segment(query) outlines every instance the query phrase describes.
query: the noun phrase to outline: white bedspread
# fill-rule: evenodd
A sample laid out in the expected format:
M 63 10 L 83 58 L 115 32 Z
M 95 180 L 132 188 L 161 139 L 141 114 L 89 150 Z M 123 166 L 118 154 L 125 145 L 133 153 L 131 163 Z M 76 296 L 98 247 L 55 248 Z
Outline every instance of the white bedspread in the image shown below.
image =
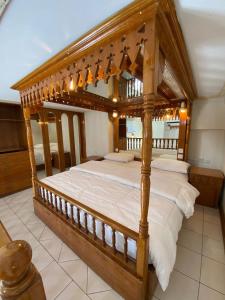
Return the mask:
M 121 163 L 116 163 L 104 161 L 100 163 L 106 171 L 103 177 L 103 170 L 97 176 L 91 168 L 88 173 L 87 167 L 94 164 L 84 164 L 65 172 L 43 179 L 45 183 L 90 207 L 131 229 L 138 232 L 140 216 L 140 189 L 135 186 L 135 182 L 132 173 L 140 172 L 140 162 L 131 162 L 121 167 Z M 180 208 L 176 205 L 176 201 L 172 201 L 158 193 L 151 191 L 150 206 L 148 218 L 150 234 L 150 260 L 155 267 L 160 284 L 164 291 L 168 285 L 170 274 L 173 269 L 176 257 L 176 243 L 179 231 L 181 227 L 183 215 Z M 182 174 L 170 174 L 173 172 L 159 171 L 155 175 L 155 180 L 159 177 L 162 181 L 168 177 L 168 173 L 175 179 L 177 184 L 187 182 L 186 176 Z M 113 180 L 108 175 L 109 170 L 115 169 L 116 165 L 120 172 L 122 182 L 119 181 L 118 174 L 114 175 L 117 180 Z M 128 241 L 128 253 L 134 257 L 136 256 L 136 250 L 135 245 Z M 128 181 L 125 185 L 123 180 L 124 173 L 128 173 Z M 130 172 L 126 172 L 122 168 L 126 168 Z M 133 183 L 129 184 L 129 180 Z M 193 211 L 193 207 L 189 210 Z
M 176 203 L 177 205 L 185 215 L 187 218 L 193 215 L 195 199 L 200 193 L 182 177 L 175 172 L 169 172 L 165 173 L 158 169 L 152 168 L 151 181 L 151 192 L 152 192 L 158 195 L 163 196 Z M 91 161 L 77 166 L 70 169 L 71 171 L 76 170 L 86 172 L 95 175 L 110 179 L 139 189 L 141 180 L 141 162 L 133 162 L 132 164 L 126 163 L 120 164 L 120 167 L 116 164 L 109 163 L 106 159 L 105 162 L 95 161 Z M 132 172 L 130 169 L 132 166 Z

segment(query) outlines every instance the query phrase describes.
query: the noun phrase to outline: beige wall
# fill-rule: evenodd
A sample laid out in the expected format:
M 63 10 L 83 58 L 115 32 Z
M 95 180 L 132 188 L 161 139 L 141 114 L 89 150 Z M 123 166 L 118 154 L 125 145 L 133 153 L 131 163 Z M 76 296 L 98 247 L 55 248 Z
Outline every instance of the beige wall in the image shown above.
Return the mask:
M 205 100 L 198 100 L 194 101 L 192 115 L 191 133 L 190 137 L 189 154 L 189 161 L 194 165 L 204 167 L 219 169 L 225 173 L 225 100 L 223 96 L 218 98 Z M 224 209 L 225 211 L 225 189 L 223 199 Z
M 108 113 L 95 111 L 87 111 L 89 112 L 85 112 L 85 118 L 86 140 L 87 154 L 88 156 L 93 155 L 104 155 L 108 153 L 113 151 L 113 131 L 112 124 L 108 117 Z

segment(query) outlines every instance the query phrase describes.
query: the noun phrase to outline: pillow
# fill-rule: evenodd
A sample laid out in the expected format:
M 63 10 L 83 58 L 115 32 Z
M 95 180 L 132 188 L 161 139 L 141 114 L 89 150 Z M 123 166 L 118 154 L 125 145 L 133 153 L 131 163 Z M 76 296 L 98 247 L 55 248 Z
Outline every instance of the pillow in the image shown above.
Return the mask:
M 43 148 L 43 144 L 36 144 L 35 143 L 34 148 L 38 149 L 36 148 Z
M 139 150 L 121 150 L 118 152 L 123 153 L 134 154 L 134 158 L 141 158 L 141 151 Z
M 132 153 L 110 153 L 104 156 L 104 158 L 108 160 L 116 161 L 121 162 L 126 162 L 133 161 L 134 159 L 134 154 Z
M 157 168 L 163 170 L 175 172 L 182 173 L 188 173 L 188 169 L 190 166 L 190 164 L 186 162 L 177 160 L 162 158 L 158 158 L 154 160 L 153 160 L 151 164 L 152 167 Z

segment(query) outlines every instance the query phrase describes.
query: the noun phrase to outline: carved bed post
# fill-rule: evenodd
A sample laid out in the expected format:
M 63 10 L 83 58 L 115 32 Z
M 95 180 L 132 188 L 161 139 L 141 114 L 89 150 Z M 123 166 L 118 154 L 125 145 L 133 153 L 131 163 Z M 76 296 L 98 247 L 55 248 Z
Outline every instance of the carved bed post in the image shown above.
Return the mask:
M 185 160 L 186 141 L 187 121 L 187 111 L 185 112 L 181 112 L 180 110 L 180 117 L 179 134 L 178 141 L 177 158 L 179 160 Z
M 112 118 L 113 126 L 113 146 L 114 152 L 118 152 L 119 150 L 119 117 L 114 117 L 116 118 Z
M 144 49 L 143 74 L 143 95 L 144 100 L 143 109 L 143 135 L 142 156 L 141 179 L 141 217 L 139 227 L 139 235 L 137 251 L 137 274 L 143 279 L 144 283 L 143 295 L 141 299 L 147 299 L 148 268 L 149 250 L 148 216 L 148 214 L 150 195 L 150 177 L 151 167 L 150 167 L 152 155 L 152 113 L 154 106 L 154 100 L 157 92 L 158 76 L 156 76 L 158 72 L 158 65 L 159 43 L 156 34 L 156 24 L 154 18 L 146 27 L 146 31 L 147 29 L 149 34 L 149 39 L 145 42 Z
M 187 125 L 186 130 L 185 149 L 185 153 L 184 160 L 187 161 L 188 159 L 189 142 L 190 137 L 191 121 L 192 108 L 192 104 L 190 100 L 188 100 L 187 103 Z
M 61 112 L 59 111 L 55 111 L 56 123 L 56 132 L 57 136 L 58 150 L 59 168 L 60 172 L 63 172 L 65 169 L 65 160 L 64 153 L 63 136 L 62 129 L 61 116 Z
M 42 139 L 43 145 L 44 156 L 45 166 L 45 170 L 46 176 L 51 176 L 52 174 L 52 167 L 51 156 L 49 140 L 48 123 L 48 113 L 46 110 L 42 109 L 41 109 L 39 113 L 41 124 Z
M 80 161 L 82 162 L 86 161 L 87 157 L 86 150 L 86 141 L 85 124 L 85 117 L 84 113 L 79 113 L 76 115 L 78 115 L 79 133 L 80 151 Z
M 33 139 L 31 126 L 30 117 L 31 113 L 30 112 L 30 108 L 28 107 L 24 108 L 23 107 L 23 112 L 25 121 L 27 138 L 28 148 L 29 155 L 31 166 L 32 178 L 33 192 L 35 195 L 34 184 L 34 179 L 38 178 L 37 177 L 36 163 L 35 159 L 33 143 Z
M 75 166 L 76 164 L 76 152 L 75 145 L 74 130 L 74 126 L 73 119 L 74 113 L 72 112 L 67 112 L 68 121 L 69 131 L 70 148 L 70 154 L 71 162 L 71 166 Z

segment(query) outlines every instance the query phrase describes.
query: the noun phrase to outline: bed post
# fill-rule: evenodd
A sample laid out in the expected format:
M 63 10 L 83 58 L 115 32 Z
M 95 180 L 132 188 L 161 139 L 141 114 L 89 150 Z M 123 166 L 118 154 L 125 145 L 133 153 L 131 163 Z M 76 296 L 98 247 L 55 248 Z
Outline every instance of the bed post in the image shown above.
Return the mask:
M 63 136 L 62 129 L 61 116 L 61 112 L 59 111 L 55 111 L 56 128 L 57 140 L 58 146 L 58 150 L 59 168 L 60 172 L 66 171 L 65 170 L 65 160 L 64 153 Z
M 76 152 L 75 145 L 74 130 L 74 126 L 73 119 L 74 113 L 72 112 L 67 112 L 68 121 L 69 131 L 70 150 L 71 166 L 75 166 L 76 164 Z
M 150 23 L 145 26 L 148 31 L 149 40 L 145 41 L 144 48 L 143 75 L 143 96 L 144 100 L 143 107 L 143 135 L 142 156 L 141 179 L 141 217 L 139 227 L 139 235 L 137 251 L 137 273 L 142 279 L 144 284 L 143 289 L 143 294 L 141 299 L 147 299 L 148 295 L 148 269 L 149 247 L 148 218 L 148 214 L 150 195 L 150 178 L 151 166 L 150 168 L 152 153 L 152 114 L 155 96 L 157 92 L 158 70 L 159 43 L 156 34 L 156 21 L 155 17 Z
M 29 155 L 31 166 L 32 181 L 33 189 L 33 193 L 35 196 L 34 184 L 34 180 L 37 179 L 36 163 L 35 159 L 33 143 L 32 131 L 31 127 L 30 116 L 31 115 L 30 108 L 28 107 L 24 108 L 23 107 L 23 112 L 25 121 L 26 131 L 27 136 L 28 148 Z
M 86 148 L 86 141 L 85 124 L 85 117 L 84 113 L 79 113 L 76 115 L 78 115 L 79 133 L 80 151 L 80 161 L 82 162 L 86 161 L 87 157 Z
M 191 119 L 192 109 L 192 104 L 190 100 L 188 98 L 187 103 L 187 124 L 186 131 L 185 148 L 185 153 L 184 160 L 187 161 L 188 159 L 189 142 L 190 136 Z
M 52 174 L 52 164 L 51 160 L 50 143 L 49 139 L 48 122 L 48 111 L 42 108 L 39 112 L 39 114 L 41 122 L 41 126 L 42 138 L 44 155 L 45 169 L 46 176 L 51 176 Z

